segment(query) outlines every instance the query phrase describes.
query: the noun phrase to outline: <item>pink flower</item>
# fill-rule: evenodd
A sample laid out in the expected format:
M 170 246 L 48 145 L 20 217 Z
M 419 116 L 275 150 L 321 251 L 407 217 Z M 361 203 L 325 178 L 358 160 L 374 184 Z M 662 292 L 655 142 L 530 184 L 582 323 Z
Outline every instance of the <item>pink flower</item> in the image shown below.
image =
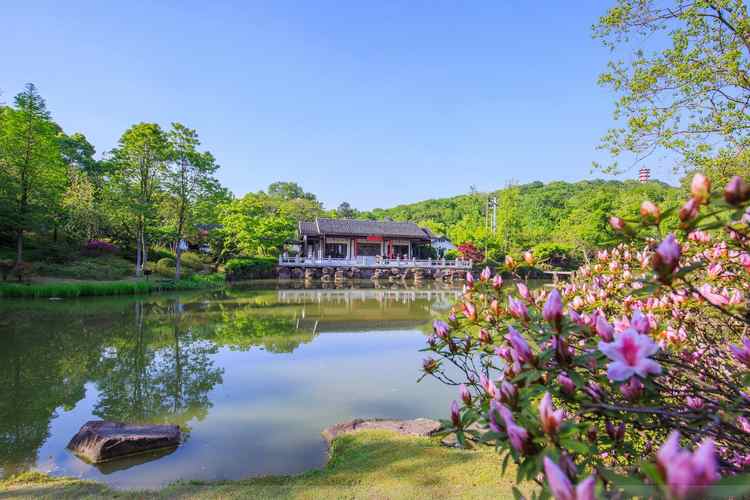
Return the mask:
M 679 500 L 690 498 L 700 498 L 703 491 L 710 485 L 719 479 L 718 469 L 713 440 L 706 438 L 696 450 L 692 453 L 680 447 L 680 435 L 678 431 L 673 431 L 657 453 L 657 464 L 663 476 L 672 498 Z
M 658 246 L 653 256 L 653 262 L 654 268 L 660 280 L 664 283 L 670 283 L 672 278 L 672 274 L 678 265 L 681 254 L 681 248 L 674 235 L 670 233 Z
M 741 429 L 746 433 L 750 434 L 750 420 L 747 418 L 743 416 L 739 416 L 737 419 L 738 424 Z
M 460 396 L 462 400 L 466 406 L 471 406 L 472 402 L 472 398 L 471 394 L 466 386 L 467 385 L 461 384 L 459 388 Z
M 620 390 L 624 397 L 629 401 L 634 401 L 640 398 L 641 395 L 643 394 L 644 386 L 641 382 L 637 377 L 632 377 L 629 381 L 625 383 L 620 386 Z
M 710 180 L 706 176 L 701 173 L 696 173 L 693 178 L 691 184 L 691 192 L 692 196 L 698 203 L 703 204 L 708 202 L 710 191 Z
M 433 324 L 433 328 L 436 335 L 440 338 L 445 338 L 447 335 L 450 329 L 449 325 L 444 322 L 440 320 L 435 320 Z
M 503 430 L 498 420 L 499 406 L 503 406 L 494 399 L 490 401 L 489 410 L 489 426 L 492 431 L 498 433 Z
M 739 176 L 734 176 L 729 182 L 724 189 L 724 197 L 728 204 L 735 206 L 747 200 L 750 195 L 750 190 L 744 180 Z
M 510 314 L 514 317 L 523 321 L 527 321 L 529 319 L 527 306 L 522 302 L 513 298 L 510 294 L 508 297 L 509 309 Z
M 523 283 L 519 282 L 516 284 L 519 294 L 523 299 L 528 300 L 530 296 L 528 287 Z
M 518 356 L 520 361 L 523 363 L 532 361 L 534 357 L 533 353 L 527 342 L 519 332 L 511 326 L 508 329 L 508 333 L 505 337 L 511 344 Z
M 718 293 L 714 292 L 714 288 L 708 283 L 705 283 L 698 289 L 701 296 L 706 300 L 712 304 L 719 306 L 729 304 L 730 298 L 722 293 Z
M 597 333 L 601 339 L 607 342 L 611 342 L 614 337 L 614 327 L 607 322 L 603 315 L 597 315 L 596 323 L 595 328 Z
M 473 287 L 474 283 L 474 277 L 472 273 L 471 272 L 467 272 L 466 275 L 466 284 L 469 288 Z
M 553 405 L 551 396 L 549 392 L 546 392 L 540 402 L 539 409 L 539 416 L 542 428 L 545 433 L 549 435 L 553 435 L 556 434 L 560 427 L 565 416 L 564 410 L 555 410 Z
M 502 275 L 496 274 L 492 280 L 492 284 L 493 288 L 498 289 L 502 288 L 503 280 L 501 276 Z
M 748 367 L 750 367 L 750 338 L 746 337 L 742 337 L 743 346 L 739 346 L 732 344 L 729 346 L 735 358 L 741 363 L 742 363 Z
M 576 386 L 572 379 L 564 372 L 562 372 L 557 376 L 557 381 L 560 386 L 562 391 L 567 394 L 571 395 L 575 392 Z
M 695 410 L 699 410 L 703 408 L 705 405 L 705 403 L 703 399 L 698 397 L 693 397 L 690 396 L 686 397 L 686 403 L 688 407 Z
M 492 399 L 496 399 L 498 396 L 498 392 L 496 384 L 491 380 L 483 374 L 480 377 L 480 385 L 484 390 L 487 395 Z
M 549 487 L 555 499 L 556 500 L 596 500 L 595 492 L 596 482 L 595 476 L 591 475 L 582 481 L 574 488 L 570 480 L 560 467 L 552 461 L 549 457 L 545 456 L 543 461 L 545 473 Z
M 458 403 L 454 400 L 450 406 L 450 410 L 451 420 L 453 427 L 459 428 L 461 426 L 461 422 L 460 409 Z
M 518 390 L 515 385 L 503 380 L 500 386 L 500 400 L 509 404 L 513 404 L 518 394 Z
M 615 341 L 610 343 L 599 342 L 598 349 L 613 361 L 608 364 L 608 377 L 614 381 L 624 381 L 635 375 L 645 378 L 649 374 L 661 374 L 661 366 L 649 357 L 658 351 L 659 347 L 651 338 L 646 335 L 640 334 L 632 327 L 623 332 L 615 335 Z
M 698 214 L 700 203 L 695 200 L 697 199 L 691 198 L 681 207 L 678 213 L 679 219 L 683 222 L 687 222 L 695 218 Z
M 488 281 L 491 277 L 492 273 L 490 268 L 489 267 L 485 267 L 481 273 L 480 276 L 480 280 L 483 281 Z
M 520 453 L 525 454 L 530 444 L 530 437 L 526 429 L 516 424 L 514 420 L 503 415 L 507 434 L 513 448 Z M 503 413 L 501 408 L 501 414 Z
M 470 302 L 465 302 L 462 307 L 463 311 L 463 315 L 470 321 L 475 321 L 477 318 L 476 309 L 474 305 Z
M 492 338 L 490 334 L 485 329 L 481 329 L 479 333 L 479 337 L 480 343 L 485 345 L 487 344 L 491 344 L 492 342 Z
M 532 252 L 530 251 L 525 251 L 523 254 L 523 258 L 525 262 L 526 262 L 528 266 L 534 266 L 535 260 L 535 259 Z
M 625 222 L 622 218 L 614 216 L 609 217 L 609 223 L 612 228 L 616 231 L 620 232 L 624 230 L 626 226 Z
M 563 307 L 561 295 L 557 289 L 553 289 L 550 293 L 546 302 L 543 308 L 543 312 L 542 314 L 544 319 L 553 325 L 559 330 L 561 319 L 562 321 L 562 315 Z
M 641 311 L 636 309 L 633 313 L 630 320 L 630 327 L 634 328 L 638 333 L 644 334 L 648 334 L 650 330 L 651 326 L 649 320 L 646 316 L 641 313 Z
M 658 223 L 660 219 L 661 213 L 659 207 L 650 201 L 644 201 L 640 207 L 640 213 L 644 223 Z

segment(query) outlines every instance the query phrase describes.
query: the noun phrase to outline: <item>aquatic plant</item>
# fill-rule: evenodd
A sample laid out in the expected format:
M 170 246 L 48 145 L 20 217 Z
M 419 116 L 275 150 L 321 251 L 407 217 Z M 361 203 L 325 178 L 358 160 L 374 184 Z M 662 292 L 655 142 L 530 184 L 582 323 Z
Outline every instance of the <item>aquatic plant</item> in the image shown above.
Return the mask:
M 425 374 L 460 388 L 461 407 L 452 406 L 445 432 L 455 433 L 460 444 L 470 441 L 493 442 L 503 459 L 503 470 L 511 460 L 518 464 L 517 479 L 537 481 L 543 495 L 564 499 L 627 496 L 679 499 L 750 494 L 750 438 L 750 352 L 748 296 L 750 292 L 750 190 L 736 177 L 722 191 L 712 192 L 709 180 L 700 174 L 693 179 L 690 198 L 681 211 L 679 230 L 665 236 L 664 221 L 672 213 L 651 202 L 643 203 L 639 220 L 612 216 L 611 229 L 626 241 L 598 252 L 595 261 L 578 269 L 568 284 L 530 291 L 520 280 L 509 290 L 494 286 L 488 272 L 465 288 L 461 301 L 453 307 L 447 323 L 436 322 L 436 333 L 427 340 L 431 363 L 424 365 Z

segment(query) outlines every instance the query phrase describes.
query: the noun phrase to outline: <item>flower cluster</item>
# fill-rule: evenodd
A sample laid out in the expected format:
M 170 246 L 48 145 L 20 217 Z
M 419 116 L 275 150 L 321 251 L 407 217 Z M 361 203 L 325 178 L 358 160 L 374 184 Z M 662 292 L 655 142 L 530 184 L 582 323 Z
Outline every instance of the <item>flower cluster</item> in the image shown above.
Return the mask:
M 454 404 L 445 432 L 455 432 L 459 441 L 494 442 L 502 455 L 518 464 L 519 479 L 536 480 L 557 499 L 585 499 L 637 491 L 637 495 L 682 499 L 717 495 L 725 477 L 750 471 L 750 343 L 747 298 L 750 293 L 750 191 L 742 179 L 733 179 L 720 193 L 712 193 L 709 180 L 700 174 L 693 179 L 690 198 L 680 211 L 680 227 L 664 235 L 665 210 L 650 201 L 642 204 L 639 218 L 611 217 L 611 227 L 630 241 L 598 252 L 594 261 L 578 270 L 565 286 L 532 288 L 515 275 L 515 284 L 485 269 L 477 281 L 469 274 L 463 295 L 446 322 L 437 322 L 427 350 L 436 356 L 424 370 L 447 384 L 459 386 L 462 405 Z M 522 259 L 533 265 L 533 254 Z
M 84 248 L 84 253 L 91 255 L 104 254 L 112 254 L 117 252 L 118 248 L 114 245 L 108 242 L 100 240 L 92 239 L 87 242 Z

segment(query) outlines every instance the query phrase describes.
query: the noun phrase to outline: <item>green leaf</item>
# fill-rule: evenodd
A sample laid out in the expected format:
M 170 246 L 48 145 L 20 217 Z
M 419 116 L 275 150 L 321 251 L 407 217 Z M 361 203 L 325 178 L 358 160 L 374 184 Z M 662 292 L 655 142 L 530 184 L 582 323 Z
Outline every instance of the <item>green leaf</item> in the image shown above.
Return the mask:
M 620 476 L 610 471 L 604 470 L 601 471 L 602 475 L 618 489 L 622 491 L 626 497 L 635 497 L 639 498 L 656 496 L 657 490 L 652 486 L 644 484 L 640 479 L 630 476 Z
M 589 449 L 588 445 L 580 441 L 573 439 L 566 438 L 560 440 L 560 444 L 567 449 L 574 452 L 584 454 L 588 453 Z
M 512 490 L 514 496 L 514 500 L 525 500 L 525 496 L 519 491 L 515 485 L 514 487 L 513 485 Z

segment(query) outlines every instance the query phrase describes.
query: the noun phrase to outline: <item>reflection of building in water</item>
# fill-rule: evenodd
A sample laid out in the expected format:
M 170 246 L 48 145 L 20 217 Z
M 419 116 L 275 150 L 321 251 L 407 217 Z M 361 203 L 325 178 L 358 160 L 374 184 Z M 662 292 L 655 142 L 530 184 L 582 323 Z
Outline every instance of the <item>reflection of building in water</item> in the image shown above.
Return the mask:
M 351 290 L 278 290 L 278 303 L 299 306 L 295 311 L 298 328 L 316 333 L 343 331 L 400 330 L 427 329 L 435 317 L 444 315 L 460 294 L 458 291 L 369 289 Z

